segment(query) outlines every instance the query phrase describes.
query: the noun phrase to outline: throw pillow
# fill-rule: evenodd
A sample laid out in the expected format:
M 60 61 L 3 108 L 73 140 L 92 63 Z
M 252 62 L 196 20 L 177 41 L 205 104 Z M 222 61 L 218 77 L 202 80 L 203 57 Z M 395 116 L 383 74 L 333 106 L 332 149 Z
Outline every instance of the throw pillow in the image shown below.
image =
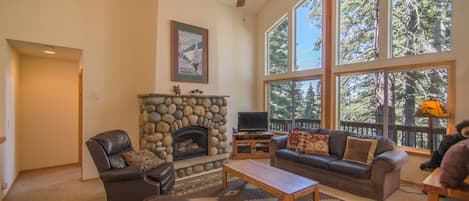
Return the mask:
M 325 156 L 329 156 L 329 137 L 328 135 L 314 134 L 309 134 L 311 135 L 306 135 L 304 138 L 304 152 L 307 154 L 316 154 Z
M 156 167 L 157 167 L 162 164 L 166 162 L 165 161 L 159 158 L 154 154 L 148 150 L 144 150 L 136 152 L 137 151 L 131 150 L 133 151 L 126 152 L 122 154 L 125 160 L 129 165 L 130 166 L 139 166 L 147 171 Z
M 292 131 L 289 135 L 287 141 L 287 148 L 292 150 L 299 151 L 303 151 L 303 140 L 305 135 L 307 135 L 307 132 L 303 131 Z
M 448 149 L 443 158 L 441 163 L 441 167 L 440 182 L 443 186 L 450 188 L 455 188 L 462 184 L 465 179 L 469 174 L 469 139 L 466 139 L 455 144 Z
M 363 139 L 355 137 L 349 136 L 348 135 L 346 143 L 346 147 L 344 155 L 343 160 L 354 162 L 367 165 L 371 165 L 372 162 L 374 157 L 374 153 L 376 149 L 377 144 L 377 140 L 375 139 Z

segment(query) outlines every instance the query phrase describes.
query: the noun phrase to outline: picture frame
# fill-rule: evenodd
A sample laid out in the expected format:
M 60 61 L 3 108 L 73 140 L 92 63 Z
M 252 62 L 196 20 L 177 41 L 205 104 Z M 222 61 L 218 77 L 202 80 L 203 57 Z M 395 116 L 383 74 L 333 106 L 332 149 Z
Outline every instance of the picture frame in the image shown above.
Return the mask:
M 199 27 L 171 20 L 171 81 L 184 82 L 208 83 L 208 30 L 204 28 Z

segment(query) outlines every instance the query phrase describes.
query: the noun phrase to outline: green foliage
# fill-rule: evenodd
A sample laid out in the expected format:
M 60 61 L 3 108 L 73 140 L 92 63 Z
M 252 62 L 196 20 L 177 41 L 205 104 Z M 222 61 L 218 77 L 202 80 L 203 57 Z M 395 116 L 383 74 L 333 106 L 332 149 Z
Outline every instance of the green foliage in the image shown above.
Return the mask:
M 378 36 L 377 38 L 378 30 L 377 24 L 378 4 L 378 0 L 339 0 L 339 7 L 340 12 L 339 21 L 339 51 L 338 59 L 340 64 L 354 63 L 375 60 L 378 53 L 377 44 Z
M 393 57 L 398 57 L 445 51 L 449 51 L 451 48 L 451 26 L 452 0 L 392 0 L 392 53 Z
M 285 17 L 275 26 L 268 32 L 268 42 L 267 40 L 268 46 L 268 74 L 277 74 L 286 73 L 288 70 L 288 19 L 289 18 Z
M 321 84 L 319 80 L 304 80 L 302 81 L 291 81 L 273 82 L 269 84 L 269 109 L 270 117 L 274 119 L 279 119 L 290 120 L 294 118 L 320 119 L 321 107 Z

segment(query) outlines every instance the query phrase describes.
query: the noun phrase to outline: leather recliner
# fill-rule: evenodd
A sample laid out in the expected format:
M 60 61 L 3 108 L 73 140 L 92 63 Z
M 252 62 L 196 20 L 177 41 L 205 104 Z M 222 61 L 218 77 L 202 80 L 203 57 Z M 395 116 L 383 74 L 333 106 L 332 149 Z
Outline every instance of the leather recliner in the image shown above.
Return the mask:
M 173 163 L 165 163 L 146 172 L 140 166 L 128 166 L 121 154 L 133 150 L 132 144 L 128 135 L 124 130 L 112 130 L 98 134 L 87 141 L 86 144 L 100 175 L 100 178 L 104 185 L 108 201 L 135 201 L 142 200 L 149 196 L 169 193 L 175 182 L 175 173 Z

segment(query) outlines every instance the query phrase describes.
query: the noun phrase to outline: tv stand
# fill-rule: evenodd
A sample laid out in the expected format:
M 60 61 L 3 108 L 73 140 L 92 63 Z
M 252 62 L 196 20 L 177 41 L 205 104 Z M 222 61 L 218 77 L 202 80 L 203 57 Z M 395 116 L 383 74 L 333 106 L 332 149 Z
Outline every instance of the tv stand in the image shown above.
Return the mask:
M 270 150 L 269 145 L 272 138 L 274 134 L 270 132 L 251 132 L 253 133 L 247 132 L 238 132 L 233 134 L 233 144 L 232 159 L 255 159 L 270 158 Z

